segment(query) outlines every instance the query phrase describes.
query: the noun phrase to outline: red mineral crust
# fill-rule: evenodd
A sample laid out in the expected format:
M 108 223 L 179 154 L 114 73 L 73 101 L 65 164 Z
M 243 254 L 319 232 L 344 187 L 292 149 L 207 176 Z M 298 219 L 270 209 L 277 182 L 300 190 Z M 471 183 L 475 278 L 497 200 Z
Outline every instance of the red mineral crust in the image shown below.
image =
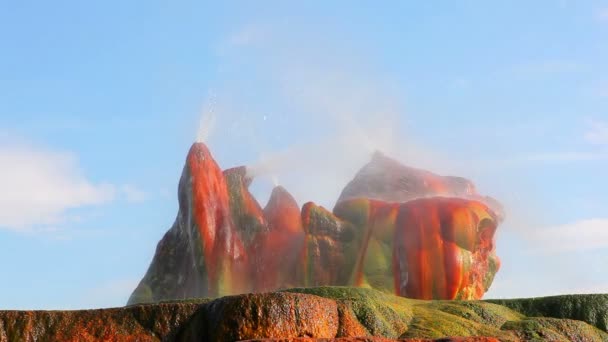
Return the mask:
M 499 261 L 495 254 L 494 234 L 496 227 L 496 217 L 483 203 L 459 198 L 435 197 L 426 197 L 404 203 L 389 203 L 377 200 L 359 199 L 342 201 L 334 208 L 334 213 L 343 220 L 354 223 L 358 227 L 355 231 L 361 232 L 358 245 L 352 258 L 356 260 L 351 277 L 351 285 L 371 287 L 403 296 L 422 299 L 480 299 L 487 290 L 499 265 Z
M 19 341 L 29 342 L 82 341 L 203 341 L 214 342 L 252 340 L 257 341 L 496 341 L 608 341 L 605 325 L 607 295 L 581 295 L 509 300 L 509 305 L 534 315 L 530 317 L 506 307 L 483 301 L 423 301 L 397 297 L 369 289 L 349 287 L 320 287 L 294 289 L 271 293 L 246 294 L 219 298 L 140 305 L 117 308 L 90 310 L 46 311 L 0 311 L 0 342 Z
M 494 250 L 494 233 L 496 229 L 496 219 L 483 203 L 455 198 L 425 198 L 401 204 L 396 220 L 395 243 L 393 251 L 393 260 L 396 294 L 412 298 L 429 299 L 439 298 L 446 299 L 480 299 L 487 290 L 500 264 Z
M 349 223 L 338 218 L 325 208 L 316 205 L 309 201 L 302 207 L 302 220 L 306 236 L 304 249 L 300 266 L 304 268 L 305 277 L 303 286 L 344 285 L 349 284 L 351 265 L 354 261 L 354 254 L 357 247 L 354 234 L 354 227 Z
M 246 253 L 242 242 L 236 232 L 229 204 L 231 199 L 235 197 L 229 194 L 226 179 L 205 145 L 201 143 L 195 143 L 188 154 L 187 162 L 189 167 L 192 186 L 193 216 L 199 235 L 205 269 L 207 270 L 208 295 L 213 296 L 232 294 L 241 290 L 240 285 L 245 283 L 247 279 L 243 275 L 246 265 Z
M 129 304 L 193 297 L 214 297 L 251 292 L 267 292 L 281 288 L 332 285 L 370 287 L 402 296 L 424 299 L 479 299 L 487 291 L 500 264 L 495 252 L 494 234 L 503 215 L 501 205 L 491 198 L 479 195 L 471 181 L 458 177 L 443 177 L 430 172 L 405 166 L 379 153 L 355 175 L 342 192 L 333 212 L 308 201 L 300 210 L 294 198 L 282 187 L 275 187 L 266 206 L 262 208 L 248 189 L 252 181 L 244 166 L 221 170 L 204 144 L 196 142 L 190 150 L 179 186 L 180 208 L 175 223 L 160 242 L 149 269 L 129 300 Z
M 294 269 L 301 254 L 305 236 L 302 226 L 299 206 L 293 197 L 281 186 L 277 186 L 273 190 L 264 211 L 264 216 L 269 227 L 256 238 L 256 250 L 258 257 L 258 264 L 252 266 L 255 270 L 253 278 L 256 291 L 264 292 L 280 288 L 301 286 L 302 270 Z
M 235 228 L 235 233 L 234 237 L 239 243 L 243 247 L 241 251 L 243 263 L 238 264 L 238 269 L 234 269 L 234 274 L 239 277 L 231 282 L 233 284 L 225 284 L 226 288 L 231 286 L 235 289 L 230 294 L 250 292 L 256 290 L 254 285 L 251 280 L 258 270 L 254 267 L 260 263 L 259 256 L 256 252 L 259 248 L 256 244 L 256 238 L 267 230 L 266 223 L 262 209 L 258 203 L 248 190 L 251 180 L 246 174 L 246 168 L 242 166 L 229 169 L 224 171 L 224 175 L 228 186 L 228 195 L 230 199 L 230 211 L 231 221 Z

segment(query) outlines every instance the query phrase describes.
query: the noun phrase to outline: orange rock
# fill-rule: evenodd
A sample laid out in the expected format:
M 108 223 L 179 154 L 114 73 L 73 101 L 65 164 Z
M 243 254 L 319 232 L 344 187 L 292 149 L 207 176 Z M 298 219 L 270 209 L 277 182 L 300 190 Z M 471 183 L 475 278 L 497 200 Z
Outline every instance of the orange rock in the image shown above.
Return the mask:
M 494 234 L 497 224 L 495 215 L 482 203 L 463 199 L 451 198 L 427 198 L 408 202 L 400 205 L 396 223 L 394 253 L 394 265 L 395 285 L 398 295 L 422 299 L 480 299 L 487 290 L 500 265 L 495 253 Z
M 404 166 L 380 154 L 376 154 L 345 188 L 332 212 L 311 202 L 306 203 L 300 211 L 294 198 L 282 187 L 275 187 L 264 211 L 248 189 L 252 180 L 244 166 L 221 170 L 204 144 L 195 142 L 190 149 L 179 187 L 180 210 L 173 226 L 162 239 L 147 273 L 129 300 L 130 304 L 193 297 L 213 297 L 251 292 L 262 292 L 291 287 L 331 285 L 369 287 L 404 296 L 423 299 L 480 299 L 487 290 L 500 264 L 495 252 L 494 233 L 502 215 L 498 203 L 478 195 L 471 181 L 458 177 L 443 177 L 430 172 Z
M 308 338 L 303 338 L 272 339 L 257 339 L 238 341 L 241 342 L 501 342 L 497 339 L 492 337 L 454 337 L 435 339 L 391 339 L 379 337 L 345 337 L 325 339 L 315 338 Z
M 181 327 L 188 322 L 200 304 L 183 303 L 179 304 L 172 303 L 140 306 L 125 308 L 71 311 L 0 311 L 0 341 L 21 341 L 25 342 L 42 341 L 65 341 L 69 342 L 108 341 L 146 341 L 170 340 L 174 339 Z
M 487 290 L 500 264 L 495 252 L 494 234 L 496 229 L 497 217 L 484 203 L 460 198 L 432 197 L 414 200 L 404 203 L 391 203 L 363 198 L 347 200 L 338 203 L 333 211 L 341 220 L 353 223 L 356 228 L 357 244 L 355 262 L 350 279 L 350 285 L 374 288 L 406 297 L 422 299 L 480 299 Z
M 297 266 L 304 269 L 305 277 L 303 286 L 346 285 L 350 283 L 351 272 L 360 243 L 354 226 L 348 222 L 340 219 L 326 209 L 311 202 L 307 202 L 302 209 L 302 222 L 306 236 L 306 240 L 301 263 Z
M 199 234 L 203 258 L 207 273 L 208 295 L 213 297 L 240 292 L 239 285 L 247 282 L 242 271 L 246 266 L 246 253 L 242 242 L 237 234 L 232 220 L 230 208 L 230 199 L 227 184 L 223 173 L 204 144 L 196 143 L 191 147 L 187 160 L 190 172 L 192 187 L 193 215 Z
M 302 250 L 305 236 L 300 215 L 300 209 L 295 200 L 283 187 L 277 186 L 273 190 L 264 211 L 264 216 L 268 225 L 268 229 L 260 234 L 256 239 L 255 250 L 256 262 L 252 265 L 254 286 L 256 291 L 262 292 L 285 288 L 301 286 L 303 284 L 302 271 L 296 267 Z
M 274 338 L 294 338 L 304 336 L 319 338 L 331 338 L 336 336 L 338 331 L 339 317 L 337 304 L 334 300 L 315 296 L 281 292 L 264 294 L 250 294 L 220 298 L 206 305 L 204 310 L 195 315 L 186 329 L 178 336 L 182 340 L 194 340 L 204 335 L 207 341 L 236 341 L 249 339 Z

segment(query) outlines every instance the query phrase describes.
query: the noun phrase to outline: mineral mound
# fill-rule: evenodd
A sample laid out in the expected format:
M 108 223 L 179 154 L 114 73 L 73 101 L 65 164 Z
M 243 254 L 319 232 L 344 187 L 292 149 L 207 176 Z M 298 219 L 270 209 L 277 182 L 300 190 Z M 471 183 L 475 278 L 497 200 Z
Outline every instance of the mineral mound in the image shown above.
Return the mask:
M 262 208 L 248 189 L 252 179 L 244 166 L 221 170 L 204 143 L 195 143 L 189 151 L 179 184 L 179 210 L 175 222 L 159 243 L 149 269 L 129 299 L 128 304 L 145 303 L 199 297 L 215 297 L 253 292 L 264 292 L 293 287 L 340 286 L 370 287 L 390 294 L 419 299 L 480 299 L 490 286 L 501 264 L 495 252 L 495 232 L 503 217 L 502 208 L 496 200 L 478 194 L 472 182 L 461 177 L 446 177 L 403 165 L 377 152 L 344 189 L 332 211 L 310 202 L 300 207 L 287 190 L 279 186 L 274 189 L 266 206 Z
M 510 341 L 608 341 L 606 326 L 608 319 L 608 295 L 581 295 L 505 300 L 497 304 L 486 301 L 429 301 L 404 298 L 365 288 L 321 287 L 294 289 L 272 293 L 248 294 L 219 298 L 137 305 L 121 308 L 73 311 L 0 311 L 0 342 L 11 341 L 37 342 L 56 341 L 205 341 L 213 342 L 244 341 L 298 341 L 302 342 L 323 341 L 412 341 L 467 341 L 471 342 Z

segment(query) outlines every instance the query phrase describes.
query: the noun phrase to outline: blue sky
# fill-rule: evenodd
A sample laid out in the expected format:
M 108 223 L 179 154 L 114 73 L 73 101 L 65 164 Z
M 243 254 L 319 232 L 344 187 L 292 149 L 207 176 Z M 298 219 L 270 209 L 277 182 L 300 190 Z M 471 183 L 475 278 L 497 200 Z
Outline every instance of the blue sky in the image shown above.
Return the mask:
M 546 1 L 495 2 L 475 1 L 391 3 L 355 6 L 350 2 L 293 4 L 248 2 L 223 4 L 193 1 L 137 2 L 0 2 L 0 258 L 2 262 L 1 309 L 52 309 L 121 306 L 146 270 L 158 241 L 171 225 L 177 212 L 176 188 L 189 145 L 201 134 L 223 168 L 246 163 L 260 175 L 252 187 L 263 205 L 273 182 L 282 183 L 301 201 L 312 200 L 331 207 L 340 190 L 376 148 L 410 165 L 471 178 L 482 192 L 502 200 L 507 210 L 507 219 L 499 229 L 497 246 L 503 265 L 487 297 L 513 297 L 580 292 L 608 292 L 608 211 L 608 48 L 608 1 Z

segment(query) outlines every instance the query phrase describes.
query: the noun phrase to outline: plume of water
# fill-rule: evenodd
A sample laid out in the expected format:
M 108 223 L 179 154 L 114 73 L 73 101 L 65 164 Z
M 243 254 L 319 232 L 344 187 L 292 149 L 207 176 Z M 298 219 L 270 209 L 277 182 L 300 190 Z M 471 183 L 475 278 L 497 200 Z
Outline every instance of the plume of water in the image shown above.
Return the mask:
M 271 178 L 273 185 L 274 186 L 276 187 L 280 185 L 278 178 L 276 175 L 272 175 Z
M 196 137 L 196 142 L 201 143 L 206 142 L 209 138 L 215 126 L 216 120 L 216 110 L 215 112 L 216 99 L 214 95 L 210 95 L 208 99 L 203 108 Z

